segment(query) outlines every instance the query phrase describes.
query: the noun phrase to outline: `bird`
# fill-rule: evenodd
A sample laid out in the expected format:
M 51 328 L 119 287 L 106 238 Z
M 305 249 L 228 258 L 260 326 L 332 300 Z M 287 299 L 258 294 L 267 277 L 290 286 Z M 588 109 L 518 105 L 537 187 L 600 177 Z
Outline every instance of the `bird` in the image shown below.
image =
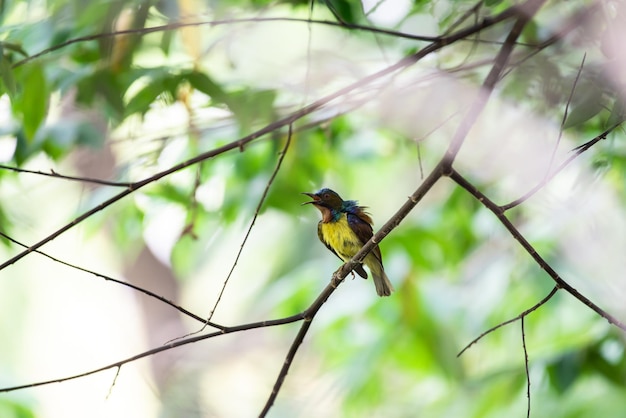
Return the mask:
M 372 220 L 369 214 L 365 211 L 366 207 L 360 206 L 356 200 L 343 200 L 334 190 L 323 188 L 316 193 L 302 193 L 308 196 L 313 200 L 302 203 L 302 205 L 311 204 L 321 212 L 322 217 L 317 230 L 320 241 L 332 252 L 345 262 L 349 261 L 373 235 Z M 372 274 L 377 294 L 381 296 L 389 296 L 394 289 L 384 270 L 381 252 L 378 246 L 375 246 L 362 262 L 369 268 Z M 363 278 L 367 279 L 368 275 L 361 264 L 353 269 Z

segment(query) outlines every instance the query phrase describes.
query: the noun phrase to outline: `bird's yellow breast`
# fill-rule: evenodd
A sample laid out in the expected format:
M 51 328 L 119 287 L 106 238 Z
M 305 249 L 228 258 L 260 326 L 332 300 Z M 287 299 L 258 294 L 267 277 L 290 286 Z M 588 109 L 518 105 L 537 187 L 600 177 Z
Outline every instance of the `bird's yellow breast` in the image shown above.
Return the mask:
M 348 224 L 346 213 L 343 213 L 337 222 L 333 222 L 321 223 L 320 226 L 321 235 L 324 241 L 345 261 L 346 261 L 353 257 L 360 249 L 363 245 Z

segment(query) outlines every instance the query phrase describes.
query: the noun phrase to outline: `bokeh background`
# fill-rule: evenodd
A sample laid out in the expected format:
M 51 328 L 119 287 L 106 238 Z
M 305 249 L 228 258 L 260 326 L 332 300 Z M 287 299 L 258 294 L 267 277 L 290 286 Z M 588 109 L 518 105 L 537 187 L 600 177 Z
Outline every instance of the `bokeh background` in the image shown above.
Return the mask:
M 106 278 L 123 281 L 148 290 L 206 319 L 211 313 L 261 201 L 261 209 L 211 321 L 228 326 L 291 316 L 309 307 L 341 263 L 317 239 L 318 214 L 300 193 L 327 187 L 368 207 L 378 228 L 390 218 L 442 157 L 512 25 L 506 20 L 335 99 L 295 122 L 289 144 L 285 125 L 243 147 L 190 166 L 143 187 L 77 225 L 39 249 L 50 257 L 33 253 L 0 270 L 0 387 L 7 388 L 66 377 L 103 367 L 199 330 L 203 325 L 166 304 Z M 469 27 L 514 5 L 509 1 L 216 1 L 176 0 L 153 1 L 2 1 L 0 9 L 0 221 L 2 262 L 25 250 L 7 237 L 29 247 L 137 181 L 250 134 L 425 47 L 430 42 L 403 35 L 439 36 Z M 389 298 L 377 298 L 372 282 L 349 276 L 322 307 L 297 355 L 269 416 L 476 417 L 526 416 L 527 406 L 525 359 L 519 320 L 490 334 L 457 358 L 459 351 L 484 331 L 523 312 L 544 298 L 555 285 L 491 213 L 469 194 L 444 177 L 381 244 L 386 270 L 397 291 Z M 454 167 L 499 205 L 523 196 L 574 154 L 572 150 L 620 123 L 624 116 L 624 2 L 548 1 L 524 30 L 493 96 L 466 139 Z M 0 393 L 0 417 L 248 417 L 260 413 L 299 327 L 299 323 L 234 333 L 194 343 L 124 365 L 75 380 Z M 626 322 L 626 146 L 619 126 L 507 215 L 561 277 L 607 312 Z M 626 409 L 624 333 L 561 290 L 524 320 L 533 417 L 621 417 Z M 285 156 L 265 200 L 261 199 L 284 151 Z M 81 181 L 55 177 L 54 173 L 79 177 Z M 84 179 L 100 179 L 120 184 L 98 184 Z M 395 33 L 371 32 L 374 27 Z

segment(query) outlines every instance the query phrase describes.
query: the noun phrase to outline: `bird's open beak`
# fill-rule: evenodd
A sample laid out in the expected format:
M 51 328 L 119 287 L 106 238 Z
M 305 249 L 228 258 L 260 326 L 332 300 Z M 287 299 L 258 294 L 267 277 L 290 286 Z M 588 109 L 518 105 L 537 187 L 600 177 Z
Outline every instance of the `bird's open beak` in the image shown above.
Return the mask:
M 308 196 L 312 199 L 313 199 L 312 201 L 308 201 L 301 204 L 302 205 L 310 204 L 314 204 L 319 203 L 320 199 L 320 197 L 313 193 L 309 193 L 305 192 L 301 194 L 303 194 Z

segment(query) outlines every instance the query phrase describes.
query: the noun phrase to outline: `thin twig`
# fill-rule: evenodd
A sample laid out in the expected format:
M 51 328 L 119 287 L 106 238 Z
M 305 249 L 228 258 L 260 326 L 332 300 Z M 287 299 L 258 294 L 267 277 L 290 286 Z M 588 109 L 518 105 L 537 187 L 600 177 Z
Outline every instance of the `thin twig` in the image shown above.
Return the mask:
M 414 35 L 392 30 L 355 24 L 349 24 L 344 22 L 286 17 L 255 17 L 253 18 L 227 19 L 192 22 L 177 22 L 151 27 L 130 29 L 105 33 L 94 34 L 70 39 L 61 43 L 45 49 L 35 54 L 29 56 L 15 63 L 12 68 L 16 68 L 47 54 L 64 48 L 73 44 L 77 43 L 127 35 L 144 35 L 166 31 L 176 30 L 187 27 L 208 26 L 217 26 L 237 24 L 252 23 L 290 22 L 299 23 L 310 23 L 338 27 L 351 30 L 360 30 L 387 35 L 395 37 L 430 42 L 436 42 L 442 39 L 438 37 Z
M 229 272 L 223 284 L 217 299 L 208 317 L 207 322 L 211 320 L 220 301 L 228 283 L 234 271 L 253 228 L 258 217 L 261 209 L 267 197 L 269 190 L 275 179 L 280 169 L 291 142 L 292 138 L 292 124 L 289 124 L 287 138 L 284 146 L 280 153 L 280 156 L 270 178 L 267 183 L 255 210 L 254 215 L 245 235 Z
M 524 57 L 513 63 L 507 71 L 503 73 L 502 78 L 508 76 L 513 70 L 545 49 L 546 47 L 563 40 L 565 36 L 571 32 L 584 26 L 584 22 L 592 19 L 594 15 L 602 6 L 602 2 L 592 2 L 588 7 L 580 9 L 572 16 L 550 37 L 544 41 L 534 46 L 534 50 Z
M 283 159 L 290 144 L 292 136 L 292 126 L 290 123 L 286 143 L 281 152 L 276 166 L 273 172 L 257 205 L 253 218 L 241 244 L 239 250 L 223 284 L 213 307 L 207 319 L 203 320 L 203 324 L 201 328 L 193 332 L 188 333 L 182 336 L 174 338 L 166 342 L 166 344 L 195 335 L 203 331 L 206 327 L 206 326 L 211 324 L 211 320 L 232 275 L 240 257 L 265 200 L 269 191 L 269 189 L 275 178 L 282 164 Z
M 574 95 L 574 93 L 584 66 L 585 61 L 586 57 L 586 53 L 585 51 L 580 65 L 568 97 L 563 115 L 556 143 L 552 151 L 549 163 L 546 171 L 545 178 L 549 177 L 552 167 L 556 153 L 561 142 L 562 137 L 565 125 L 569 112 L 569 108 Z
M 484 337 L 502 327 L 509 324 L 521 319 L 540 307 L 546 303 L 555 295 L 558 290 L 558 286 L 555 286 L 548 295 L 539 302 L 534 305 L 530 308 L 524 311 L 515 317 L 500 323 L 493 327 L 485 331 L 465 346 L 456 356 L 459 357 L 472 346 Z
M 311 325 L 313 317 L 309 319 L 305 318 L 299 331 L 294 339 L 286 357 L 278 377 L 276 380 L 271 392 L 270 396 L 266 402 L 263 409 L 259 415 L 260 418 L 265 417 L 271 408 L 285 379 L 292 362 Z
M 444 33 L 445 35 L 451 32 L 465 22 L 470 16 L 474 15 L 478 16 L 478 13 L 481 7 L 483 6 L 484 0 L 478 0 L 475 4 L 464 13 L 454 22 L 448 27 Z
M 85 183 L 92 183 L 102 185 L 117 187 L 128 187 L 133 183 L 127 182 L 117 182 L 105 180 L 94 178 L 82 177 L 63 175 L 58 173 L 53 170 L 50 172 L 37 171 L 4 165 L 0 165 L 0 169 L 5 170 L 11 171 L 19 173 L 24 173 L 33 174 L 50 177 L 66 180 L 75 181 Z
M 624 121 L 620 121 L 597 136 L 589 141 L 573 149 L 574 153 L 569 157 L 547 176 L 529 191 L 519 198 L 507 204 L 500 206 L 500 209 L 504 212 L 523 203 L 531 197 L 548 183 L 569 164 L 579 156 L 588 150 L 594 145 L 607 137 L 609 133 L 610 133 L 621 125 Z
M 121 371 L 121 366 L 122 365 L 118 366 L 114 377 L 112 382 L 109 388 L 109 390 L 105 399 L 109 399 L 109 398 L 116 383 L 118 378 Z
M 530 418 L 531 404 L 531 394 L 530 390 L 531 382 L 529 370 L 529 364 L 528 353 L 526 344 L 525 327 L 525 317 L 521 317 L 521 329 L 522 345 L 524 354 L 524 358 L 525 370 L 527 381 L 527 418 Z

